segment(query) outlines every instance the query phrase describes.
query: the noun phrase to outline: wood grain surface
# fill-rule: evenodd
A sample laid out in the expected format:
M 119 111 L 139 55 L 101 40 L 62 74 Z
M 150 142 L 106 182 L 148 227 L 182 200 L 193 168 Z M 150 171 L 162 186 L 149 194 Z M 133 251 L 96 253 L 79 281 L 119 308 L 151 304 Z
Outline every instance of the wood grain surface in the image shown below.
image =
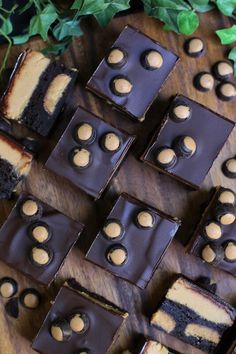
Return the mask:
M 106 29 L 101 29 L 92 19 L 83 24 L 85 35 L 74 42 L 73 46 L 60 59 L 69 66 L 78 67 L 80 73 L 78 82 L 59 123 L 50 138 L 41 139 L 42 149 L 39 159 L 35 161 L 30 174 L 19 190 L 27 190 L 72 218 L 83 222 L 87 227 L 79 242 L 67 259 L 56 281 L 50 289 L 40 288 L 15 271 L 0 262 L 0 277 L 10 276 L 18 280 L 21 289 L 27 286 L 36 286 L 43 294 L 44 300 L 42 306 L 36 311 L 28 311 L 21 308 L 19 319 L 15 320 L 7 316 L 4 310 L 4 301 L 0 298 L 0 354 L 33 354 L 30 343 L 36 334 L 50 306 L 49 300 L 53 299 L 64 279 L 71 276 L 75 277 L 87 288 L 104 296 L 130 312 L 130 316 L 121 330 L 119 337 L 109 353 L 117 353 L 133 344 L 138 332 L 160 340 L 184 354 L 196 354 L 201 352 L 185 344 L 150 327 L 148 321 L 150 314 L 157 306 L 174 273 L 180 272 L 193 279 L 199 276 L 209 276 L 217 283 L 219 295 L 236 307 L 236 279 L 230 275 L 203 264 L 200 260 L 185 254 L 183 243 L 190 237 L 193 229 L 200 217 L 202 206 L 208 197 L 208 191 L 212 186 L 221 184 L 236 190 L 236 182 L 225 177 L 221 171 L 221 164 L 227 158 L 236 154 L 236 130 L 232 133 L 204 182 L 200 191 L 194 192 L 170 178 L 141 163 L 139 158 L 155 129 L 159 124 L 170 97 L 178 93 L 182 93 L 235 121 L 235 102 L 224 103 L 217 99 L 214 91 L 205 94 L 194 90 L 192 83 L 193 76 L 201 70 L 209 71 L 213 63 L 225 57 L 225 53 L 214 33 L 215 29 L 230 25 L 229 20 L 214 12 L 201 16 L 201 25 L 196 35 L 203 38 L 207 46 L 207 53 L 203 58 L 195 59 L 187 57 L 182 50 L 185 37 L 163 31 L 161 23 L 140 13 L 125 16 L 114 19 Z M 183 224 L 176 238 L 168 250 L 147 289 L 142 291 L 128 283 L 117 278 L 84 260 L 83 250 L 99 229 L 117 195 L 122 192 L 126 192 L 182 220 Z M 167 82 L 148 113 L 145 122 L 141 124 L 133 123 L 84 89 L 85 84 L 120 32 L 127 23 L 135 26 L 175 52 L 181 57 L 181 61 Z M 137 140 L 121 167 L 101 199 L 96 202 L 64 180 L 43 168 L 44 163 L 70 119 L 75 109 L 79 104 L 94 112 L 115 125 L 137 135 Z M 0 223 L 5 220 L 15 201 L 0 201 Z M 22 47 L 14 47 L 9 64 L 13 65 Z M 43 47 L 42 40 L 34 39 L 28 45 L 36 50 Z M 22 135 L 30 133 L 26 129 L 15 127 L 15 132 Z M 4 47 L 0 47 L 0 54 L 2 57 Z M 215 132 L 209 131 L 209 135 Z

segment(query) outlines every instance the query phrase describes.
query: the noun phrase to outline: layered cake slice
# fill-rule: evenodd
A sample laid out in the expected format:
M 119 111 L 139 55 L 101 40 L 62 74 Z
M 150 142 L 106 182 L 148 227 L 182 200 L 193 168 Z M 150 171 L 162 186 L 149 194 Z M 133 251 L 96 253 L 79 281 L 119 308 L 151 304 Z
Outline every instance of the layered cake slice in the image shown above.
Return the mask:
M 5 118 L 16 121 L 23 124 L 42 135 L 48 135 L 60 112 L 63 106 L 65 99 L 77 76 L 77 70 L 67 68 L 58 62 L 52 61 L 39 52 L 30 50 L 25 50 L 19 56 L 11 77 L 6 91 L 3 96 L 1 104 L 1 111 Z
M 176 337 L 198 348 L 207 353 L 213 353 L 219 344 L 222 338 L 233 324 L 236 317 L 236 310 L 216 295 L 200 287 L 182 276 L 178 276 L 169 289 L 162 303 L 156 312 L 152 313 L 151 324 L 159 329 Z
M 30 169 L 33 156 L 20 144 L 12 138 L 0 131 L 0 199 L 9 199 L 12 193 L 21 179 L 27 175 Z

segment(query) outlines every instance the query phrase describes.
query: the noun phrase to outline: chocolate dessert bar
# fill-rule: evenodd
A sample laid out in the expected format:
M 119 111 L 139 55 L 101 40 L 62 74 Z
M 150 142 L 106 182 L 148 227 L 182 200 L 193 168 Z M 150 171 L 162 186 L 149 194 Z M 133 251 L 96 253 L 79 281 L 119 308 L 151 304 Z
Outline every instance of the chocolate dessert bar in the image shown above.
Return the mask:
M 123 351 L 122 354 L 179 354 L 178 352 L 163 345 L 159 342 L 155 340 L 143 338 L 142 339 L 140 342 L 141 343 L 136 344 L 136 348 L 133 350 L 132 351 L 128 350 Z
M 75 185 L 96 199 L 100 196 L 124 158 L 135 138 L 129 135 L 123 131 L 119 130 L 85 109 L 81 107 L 79 107 L 64 133 L 46 163 L 46 168 L 67 179 Z
M 67 95 L 76 80 L 78 70 L 65 68 L 62 64 L 52 61 L 39 52 L 30 50 L 25 50 L 19 56 L 11 77 L 7 88 L 2 98 L 1 105 L 1 112 L 5 118 L 16 121 L 25 125 L 29 128 L 44 136 L 48 135 L 54 124 L 64 104 Z
M 172 218 L 158 210 L 126 194 L 122 194 L 117 200 L 108 216 L 106 221 L 102 229 L 97 235 L 86 255 L 86 259 L 96 264 L 115 275 L 128 281 L 142 288 L 146 287 L 156 268 L 160 262 L 177 231 L 180 223 L 176 218 Z
M 178 276 L 169 289 L 163 301 L 157 310 L 151 317 L 151 324 L 159 329 L 180 339 L 187 343 L 196 347 L 209 354 L 214 352 L 222 339 L 234 322 L 236 318 L 236 310 L 216 295 L 200 287 L 191 281 L 182 276 Z
M 0 131 L 0 199 L 8 199 L 10 198 L 18 183 L 29 173 L 33 157 L 31 153 L 25 149 L 25 147 L 18 142 L 12 137 L 5 133 Z
M 218 187 L 214 188 L 213 194 L 207 206 L 187 248 L 188 252 L 199 257 L 204 261 L 214 266 L 222 269 L 236 276 L 236 194 L 230 189 L 218 186 Z
M 115 339 L 117 332 L 124 320 L 128 317 L 128 313 L 105 299 L 87 290 L 74 281 L 69 281 L 67 285 L 62 287 L 57 296 L 43 324 L 32 345 L 33 349 L 42 354 L 74 354 L 78 353 L 105 354 L 112 344 Z
M 235 125 L 232 121 L 212 111 L 200 104 L 182 95 L 177 95 L 172 101 L 159 128 L 155 134 L 141 158 L 141 160 L 155 168 L 160 172 L 164 173 L 189 186 L 194 189 L 198 189 L 203 181 Z
M 137 121 L 144 121 L 146 112 L 156 97 L 160 89 L 179 59 L 176 55 L 162 46 L 157 42 L 138 30 L 130 26 L 126 26 L 112 47 L 106 58 L 104 58 L 87 84 L 88 89 L 113 105 L 118 109 L 124 112 Z
M 82 225 L 72 220 L 55 209 L 31 195 L 25 194 L 21 194 L 15 206 L 0 230 L 0 259 L 18 271 L 43 285 L 49 285 L 54 279 L 62 266 L 67 255 L 77 240 L 82 229 Z

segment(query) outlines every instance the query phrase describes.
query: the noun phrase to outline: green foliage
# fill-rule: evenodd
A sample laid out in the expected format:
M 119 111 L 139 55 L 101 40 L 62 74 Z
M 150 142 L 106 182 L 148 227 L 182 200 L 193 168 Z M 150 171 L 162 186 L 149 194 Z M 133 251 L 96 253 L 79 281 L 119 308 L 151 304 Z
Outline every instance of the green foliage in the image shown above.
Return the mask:
M 178 27 L 180 32 L 186 35 L 190 35 L 195 32 L 199 25 L 199 19 L 197 15 L 194 11 L 184 10 L 179 13 L 177 19 Z
M 7 60 L 12 45 L 17 45 L 26 43 L 32 36 L 39 35 L 47 43 L 47 47 L 42 52 L 49 54 L 58 55 L 64 52 L 71 44 L 74 38 L 83 35 L 80 25 L 83 18 L 89 16 L 94 16 L 100 26 L 105 27 L 118 12 L 129 9 L 130 5 L 130 0 L 74 0 L 70 8 L 64 10 L 56 6 L 52 0 L 28 0 L 24 6 L 20 5 L 15 5 L 11 10 L 4 9 L 2 0 L 0 0 L 0 36 L 3 36 L 8 43 L 6 54 L 0 69 L 0 73 L 6 65 Z M 204 13 L 209 11 L 216 6 L 223 15 L 236 19 L 236 0 L 142 0 L 144 5 L 144 10 L 148 15 L 160 20 L 164 23 L 163 29 L 186 35 L 190 35 L 195 32 L 199 25 L 199 20 L 198 13 Z M 27 25 L 23 30 L 21 35 L 13 36 L 12 34 L 13 28 L 11 20 L 12 14 L 16 11 L 20 14 L 30 9 L 32 6 L 36 12 Z M 229 44 L 236 41 L 236 24 L 230 28 L 221 29 L 216 32 L 222 44 Z M 236 48 L 232 48 L 228 58 L 234 62 L 234 68 L 236 65 Z
M 235 47 L 233 48 L 232 48 L 228 56 L 229 59 L 233 61 L 234 65 L 234 74 L 236 77 L 236 47 Z
M 232 27 L 224 29 L 217 30 L 216 33 L 220 39 L 221 43 L 221 44 L 226 45 L 226 44 L 230 44 L 236 41 L 236 25 L 233 25 Z

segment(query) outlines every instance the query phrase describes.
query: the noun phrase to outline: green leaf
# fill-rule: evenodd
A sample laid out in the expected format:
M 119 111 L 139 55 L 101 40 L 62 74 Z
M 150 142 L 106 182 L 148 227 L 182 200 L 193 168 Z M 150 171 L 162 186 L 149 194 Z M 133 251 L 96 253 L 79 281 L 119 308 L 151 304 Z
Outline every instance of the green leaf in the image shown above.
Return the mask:
M 13 36 L 11 37 L 13 41 L 14 46 L 15 45 L 18 45 L 26 43 L 29 39 L 29 34 L 23 34 L 25 35 L 21 35 Z
M 233 47 L 228 56 L 228 58 L 234 62 L 234 74 L 236 77 L 236 47 Z
M 104 27 L 107 25 L 114 16 L 118 12 L 126 10 L 130 8 L 129 2 L 131 1 L 129 0 L 107 0 L 109 1 L 105 1 L 105 4 L 108 6 L 102 11 L 98 12 L 95 16 L 99 24 Z
M 21 14 L 25 12 L 31 8 L 33 4 L 33 0 L 28 0 L 30 1 L 27 1 L 25 5 L 21 8 L 20 7 L 19 14 Z
M 60 55 L 65 52 L 66 49 L 71 45 L 72 41 L 72 37 L 70 37 L 59 43 L 53 44 L 47 47 L 42 50 L 42 53 L 46 55 L 51 54 L 56 55 Z
M 199 25 L 199 19 L 197 15 L 194 11 L 188 11 L 184 10 L 186 11 L 182 11 L 178 14 L 177 21 L 179 29 L 180 32 L 186 35 L 190 35 L 195 32 Z
M 54 37 L 59 41 L 63 40 L 65 37 L 72 36 L 81 36 L 83 33 L 80 27 L 80 23 L 79 20 L 72 20 L 69 18 L 65 18 L 61 20 L 60 20 L 56 26 L 54 27 L 53 32 Z
M 159 19 L 163 22 L 165 23 L 164 29 L 167 30 L 172 30 L 176 32 L 176 33 L 180 33 L 179 32 L 177 21 L 178 11 L 161 8 L 155 11 L 154 16 L 155 17 Z
M 29 35 L 32 36 L 38 34 L 42 37 L 43 40 L 46 40 L 48 36 L 48 32 L 51 26 L 55 21 L 58 17 L 58 15 L 55 6 L 48 4 L 43 10 L 41 13 L 37 13 L 36 15 L 31 18 L 30 22 L 29 31 Z
M 208 0 L 188 0 L 191 5 L 195 11 L 203 13 L 207 12 L 214 8 L 214 5 L 209 3 L 211 2 Z
M 94 15 L 102 11 L 103 11 L 107 8 L 107 4 L 105 4 L 105 0 L 98 0 L 100 1 L 94 0 L 85 0 L 83 1 L 79 0 L 78 2 L 78 0 L 74 2 L 71 8 L 71 9 L 75 9 L 79 10 L 79 15 L 81 16 L 90 15 Z
M 218 8 L 223 14 L 227 16 L 234 17 L 233 14 L 235 12 L 236 8 L 236 0 L 216 0 L 216 4 Z
M 3 23 L 1 27 L 1 31 L 5 33 L 7 35 L 8 35 L 13 31 L 13 27 L 9 16 L 8 18 L 6 18 L 3 22 Z
M 181 11 L 184 10 L 191 9 L 191 8 L 187 2 L 183 0 L 143 0 L 144 5 L 147 9 L 156 11 L 154 10 L 161 8 L 168 10 L 177 10 Z
M 221 40 L 221 44 L 225 45 L 226 44 L 230 44 L 236 41 L 236 25 L 233 25 L 232 27 L 224 29 L 217 30 L 216 33 L 220 39 Z

